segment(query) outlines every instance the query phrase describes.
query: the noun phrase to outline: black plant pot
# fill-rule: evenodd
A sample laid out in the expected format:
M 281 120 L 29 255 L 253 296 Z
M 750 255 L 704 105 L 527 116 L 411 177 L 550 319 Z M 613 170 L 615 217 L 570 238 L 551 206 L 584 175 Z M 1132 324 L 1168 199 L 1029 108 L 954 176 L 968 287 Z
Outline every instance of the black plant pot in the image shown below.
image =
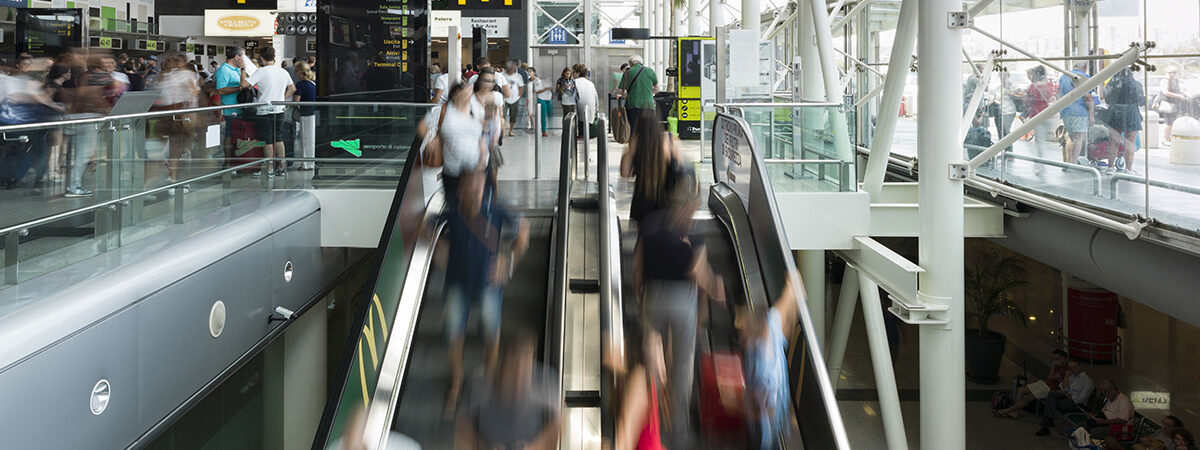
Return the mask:
M 965 364 L 966 370 L 966 378 L 973 382 L 981 384 L 996 384 L 999 380 L 998 374 L 1006 342 L 1005 336 L 999 333 L 991 332 L 985 335 L 981 335 L 978 330 L 967 330 L 965 336 L 966 340 L 965 344 L 966 356 Z

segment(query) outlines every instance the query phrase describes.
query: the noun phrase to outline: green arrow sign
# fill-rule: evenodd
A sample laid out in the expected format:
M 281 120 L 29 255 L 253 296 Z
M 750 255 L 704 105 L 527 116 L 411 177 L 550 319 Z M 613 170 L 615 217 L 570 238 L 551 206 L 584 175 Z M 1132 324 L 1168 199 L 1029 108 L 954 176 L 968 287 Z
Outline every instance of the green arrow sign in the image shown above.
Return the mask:
M 331 141 L 329 146 L 344 150 L 356 157 L 361 157 L 362 153 L 360 149 L 360 139 L 356 139 L 352 141 L 344 140 Z

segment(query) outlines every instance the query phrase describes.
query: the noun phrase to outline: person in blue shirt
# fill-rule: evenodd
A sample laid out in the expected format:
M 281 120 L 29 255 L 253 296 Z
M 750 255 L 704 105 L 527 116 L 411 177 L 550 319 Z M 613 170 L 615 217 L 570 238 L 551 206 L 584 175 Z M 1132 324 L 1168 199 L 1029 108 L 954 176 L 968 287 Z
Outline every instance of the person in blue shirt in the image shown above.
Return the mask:
M 1088 159 L 1082 153 L 1086 144 L 1088 128 L 1094 123 L 1094 103 L 1090 92 L 1072 103 L 1060 112 L 1068 138 L 1066 145 L 1066 162 L 1075 162 L 1081 165 L 1089 165 Z M 1062 98 L 1075 88 L 1075 78 L 1064 74 L 1059 81 L 1058 97 Z M 1088 61 L 1074 61 L 1072 73 L 1078 75 L 1080 81 L 1089 78 L 1086 70 L 1088 66 Z
M 241 69 L 244 65 L 245 51 L 239 46 L 229 46 L 226 52 L 226 61 L 216 71 L 214 75 L 215 84 L 222 105 L 233 105 L 238 103 L 238 95 L 243 89 L 241 82 Z M 230 108 L 222 110 L 226 123 L 224 127 L 225 154 L 227 158 L 233 157 L 236 144 L 233 135 L 233 125 L 231 121 L 238 119 L 240 115 L 240 108 Z
M 740 315 L 742 339 L 746 348 L 746 400 L 748 404 L 748 414 L 760 436 L 760 449 L 780 448 L 779 435 L 787 429 L 790 418 L 790 390 L 788 382 L 787 348 L 788 340 L 787 335 L 796 326 L 797 312 L 797 300 L 794 286 L 789 278 L 778 300 L 767 311 L 743 309 Z
M 1074 413 L 1081 412 L 1081 405 L 1086 405 L 1094 389 L 1094 385 L 1091 379 L 1083 370 L 1081 365 L 1076 361 L 1068 361 L 1068 376 L 1060 382 L 1060 390 L 1049 393 L 1043 401 L 1045 405 L 1040 428 L 1034 435 L 1039 436 L 1047 436 L 1055 425 L 1054 419 L 1055 413 Z
M 529 224 L 511 215 L 494 197 L 494 190 L 485 188 L 487 172 L 475 171 L 462 174 L 459 183 L 457 207 L 445 213 L 449 235 L 449 255 L 445 282 L 444 329 L 450 347 L 448 356 L 451 380 L 447 393 L 443 418 L 448 419 L 453 417 L 463 379 L 463 357 L 466 329 L 472 304 L 479 303 L 486 351 L 486 367 L 493 367 L 498 355 L 502 304 L 502 290 L 507 281 L 510 270 L 521 257 L 528 246 Z M 506 230 L 516 230 L 516 237 L 511 242 L 511 252 L 504 248 Z

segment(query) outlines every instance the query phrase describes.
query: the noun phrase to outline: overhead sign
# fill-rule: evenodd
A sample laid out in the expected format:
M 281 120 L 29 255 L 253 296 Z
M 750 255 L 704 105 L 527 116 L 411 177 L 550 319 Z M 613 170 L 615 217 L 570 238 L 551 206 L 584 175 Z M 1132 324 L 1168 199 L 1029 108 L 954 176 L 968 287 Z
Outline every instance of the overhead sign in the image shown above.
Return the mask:
M 138 39 L 136 42 L 136 49 L 140 50 L 153 51 L 166 51 L 167 46 L 165 41 L 148 40 L 144 39 Z
M 1131 401 L 1136 409 L 1141 410 L 1149 409 L 1170 410 L 1170 392 L 1140 391 L 1132 391 L 1130 394 Z
M 505 17 L 463 17 L 461 23 L 463 32 L 466 33 L 476 27 L 483 27 L 487 32 L 487 38 L 509 38 L 509 18 Z
M 18 53 L 28 53 L 35 57 L 56 57 L 69 49 L 82 47 L 84 42 L 84 36 L 82 32 L 82 9 L 48 9 L 20 8 L 16 20 L 16 40 Z
M 123 49 L 123 39 L 114 37 L 104 36 L 91 36 L 89 39 L 89 48 L 108 49 Z
M 254 37 L 273 36 L 275 29 L 275 14 L 268 10 L 205 10 L 205 36 Z
M 549 31 L 547 39 L 547 44 L 568 44 L 567 38 L 568 34 L 566 29 L 561 26 L 557 25 Z
M 436 38 L 449 38 L 449 27 L 454 26 L 461 26 L 462 23 L 461 12 L 456 10 L 450 11 L 443 11 L 433 10 L 430 15 L 430 36 Z

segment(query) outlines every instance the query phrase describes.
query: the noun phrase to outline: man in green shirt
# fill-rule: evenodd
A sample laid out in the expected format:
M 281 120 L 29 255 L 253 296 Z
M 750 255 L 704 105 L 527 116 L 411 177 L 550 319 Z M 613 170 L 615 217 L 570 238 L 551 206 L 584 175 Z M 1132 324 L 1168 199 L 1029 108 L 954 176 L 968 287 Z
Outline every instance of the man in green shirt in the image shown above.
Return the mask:
M 652 114 L 655 108 L 654 94 L 658 92 L 656 75 L 653 70 L 643 65 L 640 55 L 633 55 L 628 61 L 631 67 L 623 74 L 617 94 L 626 96 L 625 105 L 630 126 L 631 135 L 636 135 L 638 119 L 644 112 Z

